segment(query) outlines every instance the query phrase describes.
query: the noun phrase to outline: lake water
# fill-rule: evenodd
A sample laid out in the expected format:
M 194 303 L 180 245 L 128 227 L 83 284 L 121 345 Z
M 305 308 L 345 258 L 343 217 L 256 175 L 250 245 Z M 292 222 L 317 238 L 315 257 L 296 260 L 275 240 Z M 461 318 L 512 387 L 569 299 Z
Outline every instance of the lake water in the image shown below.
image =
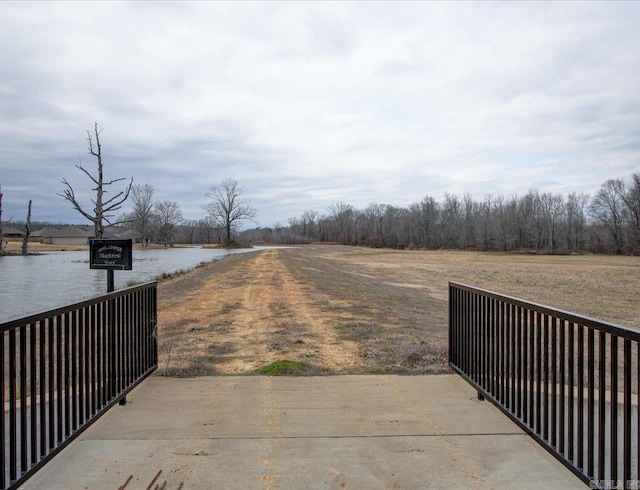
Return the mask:
M 5 256 L 0 258 L 0 322 L 2 322 L 80 301 L 106 293 L 107 281 L 107 272 L 103 270 L 93 270 L 89 268 L 89 251 L 77 252 L 52 252 L 40 255 L 18 256 Z M 257 247 L 250 249 L 206 249 L 198 247 L 184 248 L 154 249 L 134 249 L 133 254 L 133 271 L 114 271 L 116 289 L 121 289 L 131 281 L 138 283 L 149 281 L 162 274 L 191 269 L 202 263 L 222 258 L 231 254 L 256 251 L 269 247 Z

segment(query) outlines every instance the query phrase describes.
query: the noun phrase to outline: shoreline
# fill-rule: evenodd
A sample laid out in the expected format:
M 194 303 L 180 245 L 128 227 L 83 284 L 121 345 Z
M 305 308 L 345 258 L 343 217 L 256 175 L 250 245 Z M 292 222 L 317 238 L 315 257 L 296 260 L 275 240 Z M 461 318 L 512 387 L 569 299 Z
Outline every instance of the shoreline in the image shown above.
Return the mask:
M 50 245 L 37 242 L 29 242 L 28 247 L 28 255 L 35 255 L 50 252 L 81 251 L 89 251 L 89 245 Z M 189 248 L 219 249 L 224 247 L 218 244 L 173 244 L 167 247 L 160 244 L 152 244 L 145 247 L 139 244 L 133 244 L 133 250 L 154 249 Z M 21 255 L 22 246 L 22 242 L 10 241 L 3 247 L 4 256 L 10 256 Z
M 640 305 L 637 301 L 637 291 L 640 286 L 640 262 L 637 257 L 603 256 L 544 256 L 445 251 L 403 251 L 332 245 L 306 245 L 298 247 L 275 247 L 244 254 L 234 254 L 199 265 L 158 282 L 158 326 L 160 354 L 159 374 L 169 376 L 251 374 L 273 363 L 279 368 L 301 369 L 298 374 L 367 374 L 374 373 L 421 374 L 446 371 L 448 281 L 455 281 L 627 327 L 640 329 Z

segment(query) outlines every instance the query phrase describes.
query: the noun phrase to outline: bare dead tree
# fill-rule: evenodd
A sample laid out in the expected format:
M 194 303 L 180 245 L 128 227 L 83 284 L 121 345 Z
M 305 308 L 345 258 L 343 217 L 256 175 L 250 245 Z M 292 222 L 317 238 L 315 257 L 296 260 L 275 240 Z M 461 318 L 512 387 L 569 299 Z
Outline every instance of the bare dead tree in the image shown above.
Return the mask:
M 76 198 L 74 190 L 67 180 L 63 178 L 62 182 L 67 188 L 60 193 L 58 195 L 69 201 L 78 212 L 94 224 L 94 237 L 101 238 L 104 232 L 106 222 L 108 227 L 123 223 L 124 221 L 111 222 L 111 218 L 114 216 L 113 212 L 119 209 L 129 196 L 133 182 L 133 177 L 130 181 L 125 190 L 118 192 L 106 200 L 105 194 L 109 193 L 104 187 L 112 185 L 120 181 L 126 180 L 126 178 L 119 178 L 108 181 L 104 181 L 100 136 L 101 130 L 98 129 L 98 124 L 95 122 L 93 132 L 87 131 L 87 136 L 89 154 L 96 158 L 97 162 L 97 176 L 93 175 L 80 164 L 74 165 L 79 169 L 86 174 L 96 187 L 92 189 L 96 194 L 96 198 L 92 202 L 94 206 L 93 213 L 86 211 Z
M 32 200 L 29 200 L 28 207 L 25 229 L 25 234 L 23 238 L 22 249 L 22 255 L 27 255 L 28 251 L 28 243 L 30 235 L 31 221 L 31 214 Z
M 226 240 L 225 245 L 230 246 L 232 242 L 232 233 L 237 227 L 239 221 L 246 220 L 251 220 L 257 216 L 257 211 L 250 205 L 250 201 L 242 197 L 242 190 L 236 180 L 232 179 L 224 179 L 219 186 L 215 186 L 205 195 L 211 200 L 205 207 L 211 217 L 217 223 L 225 229 Z

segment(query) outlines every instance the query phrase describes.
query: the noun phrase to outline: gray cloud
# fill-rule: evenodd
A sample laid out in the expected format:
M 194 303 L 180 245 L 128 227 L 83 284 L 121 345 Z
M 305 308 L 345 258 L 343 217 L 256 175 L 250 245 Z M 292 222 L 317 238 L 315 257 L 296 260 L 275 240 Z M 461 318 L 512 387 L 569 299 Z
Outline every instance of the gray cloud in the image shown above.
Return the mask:
M 627 177 L 640 168 L 640 96 L 637 89 L 640 78 L 640 5 L 633 3 L 216 3 L 4 3 L 0 4 L 0 170 L 6 215 L 20 220 L 29 198 L 34 200 L 34 220 L 82 222 L 80 216 L 57 196 L 64 176 L 80 189 L 89 188 L 74 163 L 93 164 L 86 152 L 86 132 L 97 120 L 101 127 L 108 175 L 153 184 L 158 198 L 178 201 L 187 219 L 204 217 L 205 192 L 226 177 L 237 178 L 258 209 L 261 226 L 283 223 L 310 208 L 325 213 L 327 205 L 340 200 L 362 208 L 372 202 L 406 205 L 429 194 L 439 199 L 446 193 L 501 194 L 525 193 L 532 187 L 551 192 L 594 191 L 607 178 Z

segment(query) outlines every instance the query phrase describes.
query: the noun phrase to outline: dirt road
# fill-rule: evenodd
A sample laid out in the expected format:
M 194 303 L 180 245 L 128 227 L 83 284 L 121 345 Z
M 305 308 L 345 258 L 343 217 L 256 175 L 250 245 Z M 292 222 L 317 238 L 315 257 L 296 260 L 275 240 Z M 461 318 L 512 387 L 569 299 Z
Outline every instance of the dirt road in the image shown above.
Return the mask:
M 311 245 L 300 247 L 274 249 L 231 256 L 159 285 L 159 308 L 160 374 L 179 376 L 249 373 L 275 362 L 292 361 L 298 364 L 286 368 L 295 374 L 432 373 L 447 372 L 447 286 L 450 279 L 634 328 L 640 328 L 640 303 L 636 292 L 640 289 L 640 258 L 607 256 L 545 256 L 449 251 L 394 251 L 330 245 Z
M 170 375 L 209 374 L 236 374 L 249 372 L 275 361 L 288 360 L 304 362 L 309 370 L 337 373 L 359 372 L 367 366 L 358 355 L 358 343 L 341 339 L 335 327 L 335 315 L 325 309 L 317 308 L 317 301 L 309 296 L 311 286 L 300 283 L 285 266 L 279 250 L 268 250 L 231 258 L 226 266 L 198 283 L 198 289 L 189 291 L 183 301 L 176 303 L 161 303 L 160 315 L 161 372 Z M 166 284 L 161 287 L 168 292 L 175 284 Z

